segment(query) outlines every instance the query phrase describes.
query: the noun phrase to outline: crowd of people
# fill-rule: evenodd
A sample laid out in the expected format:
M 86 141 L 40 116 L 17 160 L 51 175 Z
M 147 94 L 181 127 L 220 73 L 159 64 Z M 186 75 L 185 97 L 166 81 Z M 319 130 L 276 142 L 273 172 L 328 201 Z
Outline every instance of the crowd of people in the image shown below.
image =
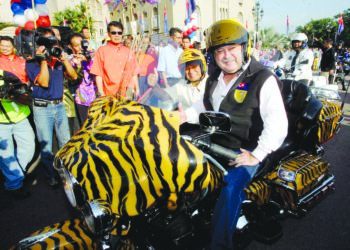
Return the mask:
M 30 195 L 23 187 L 23 180 L 28 172 L 28 167 L 33 157 L 37 137 L 40 147 L 42 163 L 45 167 L 45 174 L 49 188 L 54 189 L 59 186 L 58 176 L 53 167 L 53 141 L 57 138 L 59 148 L 65 144 L 75 132 L 75 121 L 79 127 L 88 119 L 88 108 L 96 98 L 109 95 L 126 97 L 138 100 L 150 89 L 162 88 L 171 96 L 179 102 L 178 115 L 182 122 L 197 123 L 199 114 L 204 111 L 219 111 L 229 114 L 233 121 L 230 134 L 215 138 L 216 142 L 239 153 L 238 157 L 227 162 L 228 175 L 223 178 L 227 185 L 223 185 L 212 221 L 212 234 L 211 249 L 233 249 L 232 237 L 244 197 L 244 188 L 249 184 L 264 158 L 281 145 L 287 134 L 288 122 L 280 91 L 280 82 L 274 74 L 255 59 L 249 47 L 249 34 L 242 24 L 232 18 L 216 22 L 210 26 L 206 33 L 206 57 L 199 42 L 192 42 L 190 37 L 184 36 L 181 29 L 174 27 L 170 29 L 168 44 L 160 49 L 153 45 L 149 36 L 138 38 L 128 36 L 123 39 L 124 28 L 122 23 L 113 21 L 108 24 L 108 39 L 99 44 L 92 40 L 90 32 L 86 27 L 79 33 L 70 34 L 67 47 L 63 47 L 58 29 L 38 26 L 39 36 L 34 57 L 25 60 L 16 54 L 14 40 L 9 37 L 0 37 L 0 69 L 10 72 L 30 87 L 32 101 L 28 104 L 19 103 L 14 99 L 1 99 L 0 124 L 0 162 L 1 170 L 6 179 L 5 188 L 8 193 L 18 198 L 25 198 Z M 292 50 L 286 54 L 274 47 L 273 56 L 278 65 L 289 68 L 294 72 L 296 79 L 308 83 L 312 76 L 312 68 L 315 58 L 314 54 L 307 46 L 308 39 L 305 34 L 299 33 L 292 37 Z M 335 66 L 335 51 L 331 47 L 330 41 L 326 40 L 322 49 L 320 65 L 321 72 L 330 77 Z M 84 41 L 89 41 L 87 49 Z M 30 123 L 30 115 L 35 123 Z

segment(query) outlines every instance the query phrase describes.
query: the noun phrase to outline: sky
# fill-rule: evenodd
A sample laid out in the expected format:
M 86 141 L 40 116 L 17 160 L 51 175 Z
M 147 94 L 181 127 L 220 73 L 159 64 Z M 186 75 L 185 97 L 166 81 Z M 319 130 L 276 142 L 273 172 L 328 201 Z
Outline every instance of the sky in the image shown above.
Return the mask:
M 296 27 L 304 25 L 313 19 L 316 20 L 329 17 L 333 17 L 341 12 L 350 8 L 350 0 L 256 0 L 259 1 L 261 6 L 264 11 L 263 19 L 259 23 L 259 27 L 266 28 L 273 27 L 275 31 L 281 34 L 286 34 L 286 24 L 287 14 L 289 17 L 289 33 L 294 32 Z M 348 27 L 345 27 L 345 31 Z

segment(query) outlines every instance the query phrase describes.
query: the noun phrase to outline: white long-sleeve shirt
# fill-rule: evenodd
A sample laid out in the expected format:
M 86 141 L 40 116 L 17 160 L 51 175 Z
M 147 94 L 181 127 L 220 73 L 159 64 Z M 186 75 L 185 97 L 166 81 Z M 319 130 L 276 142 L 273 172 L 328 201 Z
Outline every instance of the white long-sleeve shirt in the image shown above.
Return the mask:
M 296 60 L 293 73 L 292 74 L 295 80 L 301 80 L 303 79 L 312 80 L 312 67 L 314 59 L 314 55 L 312 51 L 310 49 L 306 48 L 302 50 L 301 50 Z M 276 68 L 278 66 L 290 70 L 292 66 L 292 62 L 295 55 L 296 55 L 296 51 L 292 50 L 284 55 L 284 57 L 280 60 L 276 62 L 275 63 Z
M 260 112 L 263 123 L 263 129 L 258 141 L 258 146 L 251 152 L 259 161 L 261 161 L 270 153 L 280 147 L 287 135 L 288 129 L 288 122 L 281 94 L 276 79 L 272 76 L 270 76 L 263 85 L 260 92 Z M 238 78 L 238 76 L 226 84 L 223 79 L 223 74 L 222 72 L 218 78 L 218 83 L 210 100 L 213 106 L 214 111 L 219 111 L 220 106 L 223 99 Z M 191 108 L 185 110 L 187 122 L 194 123 L 199 123 L 199 114 L 206 111 L 202 99 L 201 101 L 194 103 Z

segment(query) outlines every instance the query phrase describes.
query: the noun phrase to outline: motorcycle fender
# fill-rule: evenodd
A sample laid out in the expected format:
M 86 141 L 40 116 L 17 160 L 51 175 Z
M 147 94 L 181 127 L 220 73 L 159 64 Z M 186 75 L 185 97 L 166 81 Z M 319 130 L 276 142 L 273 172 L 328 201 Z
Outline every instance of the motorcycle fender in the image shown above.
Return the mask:
M 76 220 L 69 220 L 49 226 L 37 231 L 28 237 L 20 241 L 16 246 L 11 248 L 12 249 L 67 249 L 98 249 L 99 247 L 98 241 L 89 230 L 82 220 L 74 219 Z

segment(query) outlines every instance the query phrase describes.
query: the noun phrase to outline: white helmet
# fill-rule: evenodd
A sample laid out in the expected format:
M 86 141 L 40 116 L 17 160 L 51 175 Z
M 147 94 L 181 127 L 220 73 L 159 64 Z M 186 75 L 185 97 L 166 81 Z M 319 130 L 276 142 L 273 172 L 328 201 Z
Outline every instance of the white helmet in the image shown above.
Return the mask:
M 307 34 L 301 33 L 294 33 L 291 37 L 292 44 L 292 48 L 295 49 L 299 48 L 304 49 L 306 47 L 308 40 L 307 36 L 305 35 Z M 302 42 L 302 45 L 300 47 L 296 47 L 293 45 L 293 41 L 298 41 Z

